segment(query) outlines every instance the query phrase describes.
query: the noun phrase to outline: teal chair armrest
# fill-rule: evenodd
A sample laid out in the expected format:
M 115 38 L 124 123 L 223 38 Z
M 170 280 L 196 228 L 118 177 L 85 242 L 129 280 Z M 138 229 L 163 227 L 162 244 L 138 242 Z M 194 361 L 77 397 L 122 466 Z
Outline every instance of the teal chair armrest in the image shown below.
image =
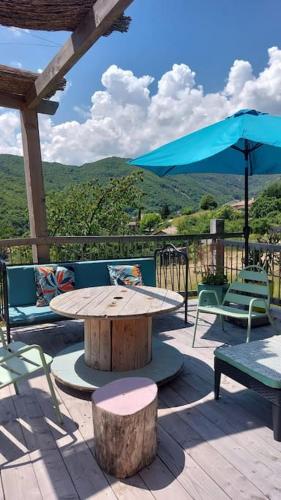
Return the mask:
M 38 344 L 33 344 L 26 346 L 20 348 L 14 351 L 11 349 L 13 344 L 9 345 L 9 344 L 4 348 L 7 352 L 7 356 L 3 357 L 0 357 L 0 364 L 8 361 L 13 358 L 18 357 L 19 357 L 27 352 L 31 350 L 37 350 L 39 353 L 41 359 L 45 358 L 44 357 L 44 353 L 41 346 L 37 345 Z
M 251 315 L 252 312 L 254 307 L 255 307 L 255 303 L 257 302 L 259 303 L 259 307 L 261 307 L 260 303 L 262 302 L 264 304 L 265 312 L 268 312 L 269 308 L 266 300 L 265 300 L 261 298 L 252 298 L 249 305 L 249 314 Z

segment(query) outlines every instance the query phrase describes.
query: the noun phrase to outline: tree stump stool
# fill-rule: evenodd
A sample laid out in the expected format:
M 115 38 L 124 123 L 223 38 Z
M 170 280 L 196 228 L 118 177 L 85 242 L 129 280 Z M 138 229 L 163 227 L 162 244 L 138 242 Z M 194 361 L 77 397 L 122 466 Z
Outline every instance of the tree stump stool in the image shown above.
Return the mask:
M 140 377 L 130 377 L 117 380 L 98 389 L 92 394 L 95 446 L 96 458 L 102 469 L 118 478 L 124 478 L 135 474 L 142 468 L 150 464 L 156 455 L 157 442 L 156 437 L 157 407 L 157 386 L 151 379 Z

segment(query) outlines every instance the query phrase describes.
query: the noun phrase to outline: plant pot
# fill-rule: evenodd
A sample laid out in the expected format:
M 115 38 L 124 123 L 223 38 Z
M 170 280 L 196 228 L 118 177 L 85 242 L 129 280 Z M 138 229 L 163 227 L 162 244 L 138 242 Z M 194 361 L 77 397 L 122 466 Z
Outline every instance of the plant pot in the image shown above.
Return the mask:
M 226 283 L 221 285 L 207 284 L 199 283 L 197 287 L 198 289 L 198 295 L 202 290 L 215 291 L 217 295 L 219 302 L 222 303 L 225 294 L 230 284 Z M 216 300 L 214 295 L 212 294 L 207 294 L 205 295 L 204 296 L 204 305 L 216 305 Z

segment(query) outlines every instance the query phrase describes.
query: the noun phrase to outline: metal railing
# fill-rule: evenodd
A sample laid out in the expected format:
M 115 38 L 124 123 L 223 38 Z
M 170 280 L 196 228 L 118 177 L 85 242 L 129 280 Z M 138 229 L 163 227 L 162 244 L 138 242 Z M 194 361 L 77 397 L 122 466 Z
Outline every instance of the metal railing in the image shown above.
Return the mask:
M 202 234 L 184 235 L 147 235 L 103 236 L 73 236 L 38 238 L 28 238 L 0 240 L 0 255 L 11 265 L 32 264 L 32 245 L 50 245 L 50 262 L 66 262 L 78 260 L 90 260 L 147 257 L 154 256 L 155 250 L 171 242 L 178 248 L 186 248 L 189 257 L 188 286 L 191 294 L 197 290 L 197 285 L 207 268 L 216 268 L 216 243 L 224 238 L 240 237 L 242 233 L 200 233 Z
M 153 256 L 156 249 L 166 245 L 172 243 L 178 248 L 186 248 L 188 253 L 188 287 L 190 295 L 196 293 L 198 284 L 207 269 L 217 270 L 217 263 L 221 261 L 223 253 L 224 271 L 230 282 L 234 280 L 237 274 L 244 264 L 244 242 L 242 238 L 242 233 L 214 233 L 213 232 L 189 235 L 141 235 L 97 236 L 73 236 L 38 238 L 27 238 L 0 240 L 0 257 L 4 258 L 7 263 L 14 265 L 32 263 L 32 245 L 50 245 L 50 262 L 63 262 L 74 260 L 89 260 L 146 257 Z M 271 282 L 272 302 L 281 305 L 281 245 L 255 242 L 250 242 L 249 247 L 249 265 L 258 264 L 265 268 Z
M 264 268 L 267 273 L 268 274 L 271 286 L 271 299 L 273 303 L 281 305 L 281 245 L 277 244 L 262 243 L 256 242 L 251 242 L 249 245 L 249 265 L 259 265 Z M 228 277 L 229 281 L 233 281 L 244 264 L 244 259 L 245 255 L 244 250 L 244 241 L 232 241 L 226 240 L 223 242 L 224 248 L 224 253 L 225 273 Z

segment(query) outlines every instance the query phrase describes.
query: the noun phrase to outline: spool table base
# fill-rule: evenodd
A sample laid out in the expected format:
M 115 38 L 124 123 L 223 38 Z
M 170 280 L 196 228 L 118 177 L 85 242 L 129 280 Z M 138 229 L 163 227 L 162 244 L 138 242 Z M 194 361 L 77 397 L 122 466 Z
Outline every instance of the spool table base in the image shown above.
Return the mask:
M 84 342 L 71 345 L 63 350 L 55 357 L 51 366 L 52 373 L 57 381 L 73 389 L 90 392 L 108 383 L 123 377 L 146 377 L 150 378 L 159 385 L 169 381 L 178 375 L 183 366 L 183 356 L 178 350 L 166 343 L 153 338 L 152 347 L 152 361 L 142 368 L 126 371 L 104 371 L 91 368 L 85 363 L 84 354 Z

